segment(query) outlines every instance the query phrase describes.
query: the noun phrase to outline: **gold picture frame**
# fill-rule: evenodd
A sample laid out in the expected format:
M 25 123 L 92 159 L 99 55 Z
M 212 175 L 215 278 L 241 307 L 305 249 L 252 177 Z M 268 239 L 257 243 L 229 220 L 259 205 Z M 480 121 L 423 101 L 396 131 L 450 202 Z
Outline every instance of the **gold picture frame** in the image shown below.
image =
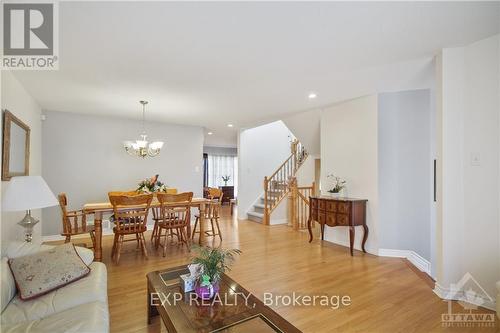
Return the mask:
M 18 118 L 8 110 L 3 110 L 3 139 L 2 143 L 3 147 L 2 156 L 2 181 L 7 181 L 16 176 L 25 176 L 29 175 L 30 136 L 30 127 Z

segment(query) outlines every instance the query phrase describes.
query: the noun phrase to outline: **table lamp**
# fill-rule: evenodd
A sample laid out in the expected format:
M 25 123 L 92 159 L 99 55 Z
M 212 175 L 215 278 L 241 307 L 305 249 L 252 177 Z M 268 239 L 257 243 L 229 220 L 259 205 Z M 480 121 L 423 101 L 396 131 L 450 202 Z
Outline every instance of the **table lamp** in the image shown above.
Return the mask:
M 5 192 L 2 198 L 2 211 L 14 212 L 15 211 L 26 211 L 24 218 L 17 224 L 25 228 L 25 242 L 32 242 L 32 234 L 33 228 L 39 221 L 31 216 L 31 209 L 38 209 L 58 205 L 58 201 L 44 180 L 41 176 L 21 176 L 11 178 L 10 182 L 7 183 Z

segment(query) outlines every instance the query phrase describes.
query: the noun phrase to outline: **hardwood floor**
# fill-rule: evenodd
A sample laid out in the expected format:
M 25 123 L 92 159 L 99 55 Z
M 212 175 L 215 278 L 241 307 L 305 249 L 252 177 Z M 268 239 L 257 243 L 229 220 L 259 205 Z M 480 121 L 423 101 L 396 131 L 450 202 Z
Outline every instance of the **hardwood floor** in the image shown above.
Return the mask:
M 281 315 L 304 332 L 499 332 L 500 324 L 497 320 L 494 328 L 442 328 L 440 315 L 447 312 L 447 304 L 435 295 L 427 280 L 404 259 L 379 257 L 356 251 L 354 257 L 350 257 L 348 248 L 321 241 L 317 238 L 309 245 L 307 232 L 297 232 L 284 225 L 267 227 L 251 221 L 239 221 L 230 217 L 229 210 L 225 206 L 221 223 L 223 238 L 222 246 L 226 248 L 239 248 L 244 252 L 234 265 L 229 275 L 262 300 L 265 292 L 290 296 L 293 291 L 302 295 L 349 295 L 353 304 L 335 310 L 329 307 L 320 306 L 298 307 L 286 306 L 272 307 Z M 112 332 L 160 332 L 160 324 L 158 318 L 149 327 L 146 322 L 146 274 L 151 271 L 175 265 L 187 264 L 190 260 L 190 254 L 185 247 L 170 246 L 165 258 L 158 252 L 153 251 L 147 233 L 149 260 L 144 259 L 133 241 L 125 245 L 119 265 L 112 263 L 110 256 L 113 237 L 108 235 L 103 238 L 104 261 L 108 269 L 108 290 Z M 454 303 L 455 312 L 464 312 L 460 305 Z M 217 237 L 215 247 L 220 244 Z

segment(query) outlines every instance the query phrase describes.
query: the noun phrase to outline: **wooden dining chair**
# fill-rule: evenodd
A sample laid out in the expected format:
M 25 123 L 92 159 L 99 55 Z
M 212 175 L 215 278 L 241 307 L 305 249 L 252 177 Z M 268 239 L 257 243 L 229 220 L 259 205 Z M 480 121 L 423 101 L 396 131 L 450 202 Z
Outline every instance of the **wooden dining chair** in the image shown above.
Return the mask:
M 215 188 L 209 188 L 208 193 L 208 199 L 211 201 L 205 205 L 205 214 L 204 216 L 205 220 L 209 220 L 211 225 L 211 229 L 204 232 L 206 236 L 210 236 L 213 237 L 218 236 L 222 242 L 222 235 L 220 231 L 220 227 L 219 222 L 220 212 L 222 205 L 223 194 L 222 190 Z M 196 233 L 199 233 L 202 238 L 201 232 L 196 230 L 200 219 L 200 215 L 195 215 L 195 223 L 192 234 L 191 238 L 193 239 Z M 215 227 L 213 226 L 215 221 Z M 216 226 L 217 230 L 214 230 Z
M 93 225 L 87 225 L 86 217 L 85 213 L 81 210 L 67 211 L 67 197 L 65 193 L 59 193 L 58 198 L 59 204 L 61 209 L 63 230 L 60 234 L 65 237 L 65 243 L 70 242 L 72 236 L 84 234 L 89 233 L 92 243 L 92 248 L 96 247 L 95 246 L 95 231 Z M 86 243 L 84 247 L 87 247 Z
M 118 195 L 127 196 L 133 196 L 141 194 L 141 193 L 135 190 L 129 190 L 127 191 L 112 191 L 108 192 L 108 197 L 112 195 L 113 196 L 120 196 Z M 114 214 L 109 217 L 109 220 L 112 224 L 115 218 Z M 140 247 L 140 243 L 138 237 L 136 240 L 138 245 L 137 244 L 138 249 Z
M 163 249 L 163 257 L 166 257 L 167 239 L 169 231 L 172 235 L 175 230 L 175 232 L 181 245 L 186 244 L 189 251 L 190 246 L 189 241 L 189 237 L 187 234 L 187 227 L 190 222 L 190 205 L 193 195 L 192 191 L 178 194 L 157 193 L 157 198 L 160 204 L 160 218 L 157 224 L 157 233 L 155 237 L 155 248 L 157 249 L 161 244 Z M 162 235 L 164 239 L 162 245 L 161 242 Z
M 153 195 L 149 194 L 127 195 L 110 192 L 109 197 L 110 202 L 113 207 L 114 217 L 113 221 L 115 225 L 113 229 L 114 235 L 114 240 L 112 250 L 112 257 L 118 265 L 123 242 L 132 241 L 136 241 L 141 250 L 144 257 L 148 259 L 144 235 L 147 229 L 147 218 Z M 134 235 L 133 239 L 126 239 L 125 236 Z
M 153 222 L 154 220 L 153 230 L 151 234 L 151 242 L 154 246 L 155 242 L 155 238 L 157 233 L 158 228 L 157 226 L 158 222 L 161 218 L 160 213 L 160 207 L 158 206 L 156 207 L 152 207 L 151 209 Z M 161 192 L 159 193 L 176 194 L 178 192 L 176 188 L 168 188 L 167 187 L 166 192 Z
M 112 191 L 108 192 L 108 197 L 111 196 L 134 196 L 142 194 L 134 190 L 129 190 L 131 191 Z

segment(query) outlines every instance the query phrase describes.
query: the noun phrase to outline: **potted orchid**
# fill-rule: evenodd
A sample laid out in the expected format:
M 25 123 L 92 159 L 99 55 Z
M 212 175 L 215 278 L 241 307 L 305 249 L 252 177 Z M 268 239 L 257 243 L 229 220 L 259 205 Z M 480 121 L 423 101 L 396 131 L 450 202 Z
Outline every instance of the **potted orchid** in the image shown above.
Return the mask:
M 136 191 L 140 193 L 145 193 L 166 192 L 167 190 L 167 186 L 163 183 L 159 181 L 158 180 L 159 175 L 155 175 L 149 179 L 146 179 L 140 182 L 137 187 Z
M 340 193 L 345 189 L 346 185 L 347 182 L 341 178 L 333 174 L 329 174 L 328 176 L 327 174 L 327 178 L 332 180 L 333 184 L 332 183 L 333 187 L 327 191 L 333 196 L 337 196 L 336 197 L 340 196 Z
M 214 248 L 206 246 L 203 247 L 199 246 L 193 246 L 193 249 L 197 252 L 197 256 L 194 257 L 192 263 L 198 265 L 200 268 L 200 276 L 199 274 L 195 290 L 197 296 L 204 300 L 212 299 L 219 290 L 219 283 L 223 273 L 230 270 L 230 265 L 235 261 L 235 256 L 243 253 L 238 249 L 229 249 L 225 250 L 220 248 Z

